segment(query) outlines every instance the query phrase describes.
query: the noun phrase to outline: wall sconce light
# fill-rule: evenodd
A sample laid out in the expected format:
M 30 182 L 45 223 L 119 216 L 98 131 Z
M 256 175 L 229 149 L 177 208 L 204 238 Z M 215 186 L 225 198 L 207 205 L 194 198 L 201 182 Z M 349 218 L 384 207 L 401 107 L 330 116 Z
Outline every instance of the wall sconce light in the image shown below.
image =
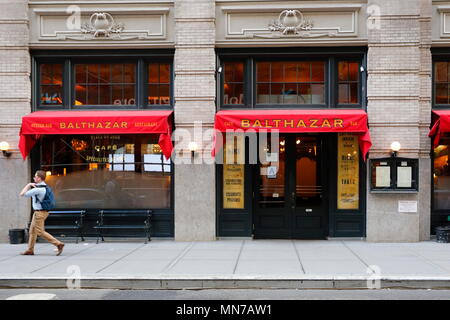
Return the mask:
M 11 156 L 11 152 L 7 151 L 10 149 L 10 146 L 8 142 L 4 141 L 0 142 L 0 150 L 2 151 L 3 155 L 3 156 L 7 157 Z
M 193 160 L 195 156 L 195 152 L 197 151 L 198 147 L 197 143 L 192 141 L 193 142 L 189 142 L 188 147 L 191 152 L 191 159 Z
M 401 148 L 401 144 L 397 141 L 395 141 L 391 143 L 391 148 L 392 152 L 391 155 L 392 157 L 396 157 L 398 152 L 399 152 Z
M 217 70 L 217 74 L 218 72 L 220 74 L 222 71 L 223 70 L 221 66 L 219 66 Z

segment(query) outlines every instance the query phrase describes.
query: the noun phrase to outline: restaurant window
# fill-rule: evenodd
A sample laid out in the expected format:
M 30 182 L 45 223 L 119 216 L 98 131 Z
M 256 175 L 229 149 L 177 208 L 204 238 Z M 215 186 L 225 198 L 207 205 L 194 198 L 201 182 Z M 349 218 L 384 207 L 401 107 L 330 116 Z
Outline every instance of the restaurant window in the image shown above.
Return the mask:
M 223 87 L 224 93 L 223 100 L 223 104 L 228 105 L 244 105 L 244 62 L 225 62 L 223 67 L 224 71 L 224 83 Z
M 102 208 L 119 209 L 171 208 L 171 193 L 172 165 L 170 161 L 165 159 L 158 144 L 159 135 L 44 135 L 41 144 L 41 161 L 40 166 L 47 174 L 46 182 L 52 187 L 55 194 L 56 208 L 73 209 L 98 209 Z
M 136 105 L 136 98 L 135 94 L 136 84 L 136 68 L 135 64 L 115 63 L 104 63 L 100 64 L 75 64 L 75 100 L 74 104 L 78 106 L 83 105 L 128 105 L 132 106 Z
M 438 105 L 444 105 L 450 104 L 449 91 L 450 78 L 449 77 L 449 62 L 435 62 L 434 67 L 434 85 L 435 99 L 434 103 Z
M 440 143 L 434 150 L 434 155 L 433 160 L 434 164 L 433 179 L 434 188 L 433 189 L 433 208 L 436 210 L 450 210 L 450 174 L 449 159 L 450 137 L 449 135 L 441 136 Z
M 39 88 L 40 93 L 40 97 L 39 101 L 41 105 L 48 106 L 62 106 L 63 100 L 62 92 L 63 88 L 63 65 L 61 64 L 44 63 L 40 65 L 39 72 L 40 85 Z
M 145 109 L 166 109 L 172 106 L 172 93 L 173 73 L 171 58 L 143 56 L 138 58 L 129 55 L 125 55 L 119 59 L 106 56 L 101 60 L 93 58 L 75 56 L 53 58 L 36 55 L 35 59 L 36 65 L 36 74 L 32 74 L 36 95 L 33 95 L 33 108 L 38 109 Z
M 365 47 L 353 50 L 346 48 L 344 53 L 340 50 L 335 51 L 323 48 L 283 48 L 283 50 L 273 50 L 268 48 L 240 49 L 218 49 L 220 62 L 217 71 L 218 80 L 220 85 L 217 90 L 219 107 L 224 109 L 255 108 L 265 109 L 270 108 L 364 108 L 366 104 L 366 78 L 364 54 Z
M 325 61 L 291 61 L 289 62 L 257 62 L 256 65 L 256 104 L 304 104 L 321 105 L 325 103 Z
M 340 61 L 338 64 L 338 104 L 358 104 L 359 80 L 359 63 L 350 61 Z
M 148 105 L 170 105 L 170 65 L 167 63 L 148 63 L 148 79 L 147 83 L 148 89 Z

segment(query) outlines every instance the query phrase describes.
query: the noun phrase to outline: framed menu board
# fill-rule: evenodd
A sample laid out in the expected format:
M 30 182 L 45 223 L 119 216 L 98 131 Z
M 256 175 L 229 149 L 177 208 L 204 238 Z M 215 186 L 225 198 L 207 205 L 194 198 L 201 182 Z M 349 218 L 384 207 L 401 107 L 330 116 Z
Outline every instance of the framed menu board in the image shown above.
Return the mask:
M 359 209 L 359 151 L 358 136 L 347 133 L 338 133 L 338 168 L 337 191 L 337 209 Z

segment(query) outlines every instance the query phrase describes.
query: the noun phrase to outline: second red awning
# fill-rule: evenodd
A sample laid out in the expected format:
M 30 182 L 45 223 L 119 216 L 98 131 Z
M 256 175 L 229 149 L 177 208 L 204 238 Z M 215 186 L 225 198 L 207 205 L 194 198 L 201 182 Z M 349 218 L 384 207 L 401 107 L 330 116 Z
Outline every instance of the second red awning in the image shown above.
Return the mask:
M 24 159 L 25 159 L 41 135 L 54 134 L 147 134 L 151 133 L 160 134 L 159 143 L 164 156 L 168 159 L 173 151 L 173 147 L 171 139 L 172 128 L 171 117 L 172 111 L 165 111 L 144 110 L 142 111 L 42 111 L 34 112 L 22 118 L 22 125 L 20 131 L 20 135 L 19 148 Z
M 433 148 L 435 148 L 439 145 L 439 141 L 441 137 L 442 133 L 450 132 L 450 110 L 436 110 L 432 112 L 432 127 L 429 133 L 429 137 L 433 138 Z
M 277 130 L 282 133 L 309 133 L 342 132 L 355 133 L 359 135 L 359 143 L 364 161 L 372 144 L 367 124 L 367 113 L 359 109 L 325 109 L 303 110 L 284 110 L 225 110 L 217 112 L 215 118 L 215 129 L 220 132 L 226 132 L 230 130 L 253 130 L 257 132 L 263 130 Z M 213 156 L 215 153 L 215 146 L 213 149 Z

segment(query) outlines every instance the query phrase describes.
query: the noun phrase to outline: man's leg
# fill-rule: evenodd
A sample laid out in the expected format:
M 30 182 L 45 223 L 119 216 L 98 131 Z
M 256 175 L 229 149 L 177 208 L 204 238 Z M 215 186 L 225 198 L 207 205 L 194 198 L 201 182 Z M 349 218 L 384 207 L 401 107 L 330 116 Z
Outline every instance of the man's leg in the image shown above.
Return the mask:
M 29 230 L 29 234 L 28 249 L 23 253 L 21 254 L 33 254 L 34 252 L 34 247 L 37 239 L 36 222 L 36 217 L 35 212 L 32 217 L 32 219 Z
M 37 234 L 44 239 L 57 247 L 63 243 L 61 242 L 45 231 L 45 221 L 49 214 L 48 211 L 39 211 L 38 214 L 39 214 L 36 225 Z

